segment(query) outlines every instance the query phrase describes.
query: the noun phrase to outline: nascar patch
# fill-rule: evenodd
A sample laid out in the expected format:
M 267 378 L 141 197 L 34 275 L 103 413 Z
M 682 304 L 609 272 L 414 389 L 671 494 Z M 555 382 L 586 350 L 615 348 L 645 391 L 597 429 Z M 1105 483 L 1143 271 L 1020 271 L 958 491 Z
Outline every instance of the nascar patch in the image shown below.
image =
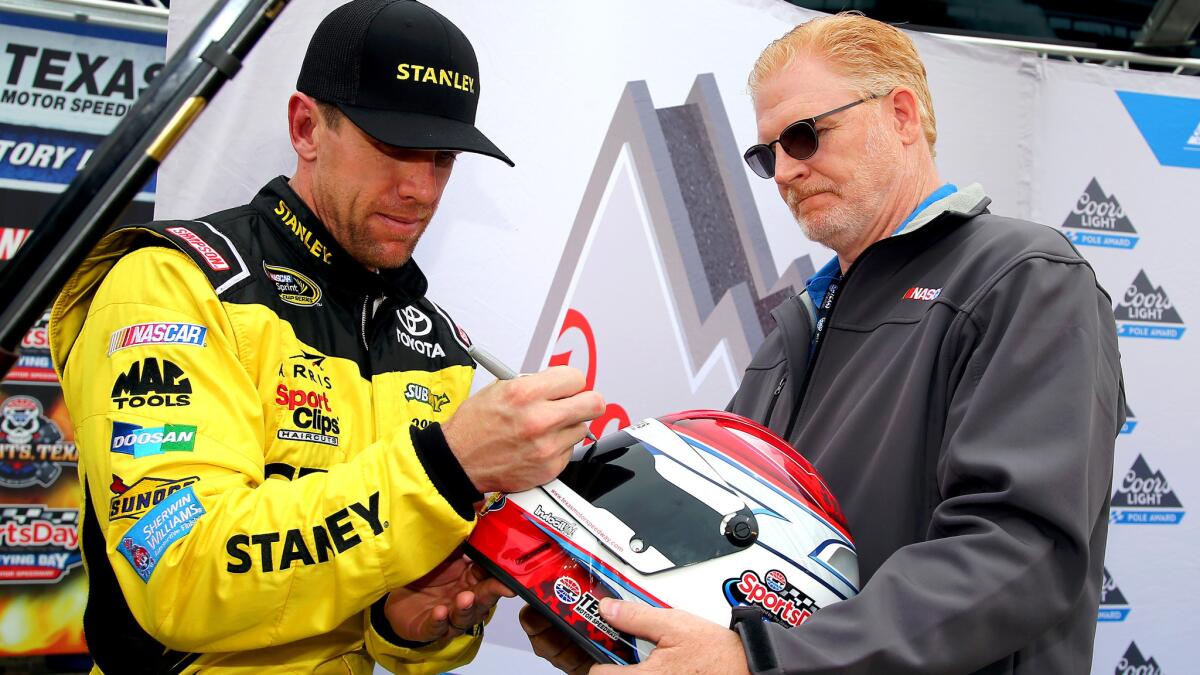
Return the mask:
M 114 331 L 110 338 L 108 355 L 125 348 L 147 345 L 186 345 L 204 347 L 207 330 L 205 326 L 188 323 L 164 322 L 155 322 L 130 325 Z
M 110 450 L 115 453 L 131 455 L 137 458 L 158 455 L 168 452 L 191 452 L 194 448 L 197 427 L 193 425 L 166 424 L 158 427 L 143 427 L 136 424 L 114 421 Z
M 206 513 L 190 486 L 170 495 L 138 520 L 123 536 L 117 548 L 144 582 L 148 582 L 162 556 L 172 544 L 190 533 L 197 520 Z

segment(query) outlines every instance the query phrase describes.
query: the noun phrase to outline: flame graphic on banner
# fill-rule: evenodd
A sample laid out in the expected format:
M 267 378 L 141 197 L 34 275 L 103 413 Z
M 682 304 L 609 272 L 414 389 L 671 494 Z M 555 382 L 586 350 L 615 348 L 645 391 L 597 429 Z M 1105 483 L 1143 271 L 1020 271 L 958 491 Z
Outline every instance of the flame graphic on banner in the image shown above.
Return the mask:
M 65 654 L 87 652 L 81 620 L 87 598 L 86 576 L 75 572 L 58 584 L 34 590 L 27 587 L 4 589 L 0 594 L 0 655 Z

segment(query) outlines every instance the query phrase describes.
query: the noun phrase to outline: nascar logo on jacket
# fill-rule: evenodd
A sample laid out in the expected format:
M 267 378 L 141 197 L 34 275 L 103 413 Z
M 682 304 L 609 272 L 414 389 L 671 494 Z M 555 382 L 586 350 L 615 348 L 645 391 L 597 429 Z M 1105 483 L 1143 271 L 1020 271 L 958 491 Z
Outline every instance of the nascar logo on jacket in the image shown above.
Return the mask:
M 263 262 L 264 273 L 274 282 L 280 299 L 286 303 L 301 307 L 308 307 L 317 305 L 322 296 L 322 292 L 319 286 L 311 279 L 295 270 Z
M 162 345 L 173 344 L 205 347 L 206 326 L 188 323 L 164 322 L 154 322 L 130 325 L 114 331 L 110 339 L 108 354 L 127 348 L 144 345 Z

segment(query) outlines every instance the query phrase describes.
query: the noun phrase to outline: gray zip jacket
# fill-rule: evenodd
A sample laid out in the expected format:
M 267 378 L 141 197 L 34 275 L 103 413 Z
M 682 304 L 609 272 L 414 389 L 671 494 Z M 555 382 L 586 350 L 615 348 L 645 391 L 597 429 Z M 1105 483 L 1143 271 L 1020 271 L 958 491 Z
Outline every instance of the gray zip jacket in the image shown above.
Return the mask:
M 798 674 L 1087 674 L 1090 669 L 1108 524 L 1115 438 L 1126 414 L 1112 304 L 1090 266 L 1059 232 L 1044 226 L 989 214 L 983 190 L 974 184 L 927 207 L 901 233 L 870 246 L 848 270 L 827 320 L 828 330 L 810 364 L 809 347 L 815 313 L 807 294 L 795 296 L 773 311 L 778 325 L 753 358 L 728 409 L 759 421 L 783 436 L 816 466 L 840 501 L 856 543 L 863 587 L 858 597 L 826 607 L 796 630 L 764 624 L 754 638 L 741 631 L 754 672 Z

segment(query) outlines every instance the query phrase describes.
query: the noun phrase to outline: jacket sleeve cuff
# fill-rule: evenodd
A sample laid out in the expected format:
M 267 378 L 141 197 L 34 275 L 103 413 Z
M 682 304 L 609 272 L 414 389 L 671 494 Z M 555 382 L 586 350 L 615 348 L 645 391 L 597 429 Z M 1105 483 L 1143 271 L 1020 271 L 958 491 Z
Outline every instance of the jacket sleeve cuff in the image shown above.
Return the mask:
M 438 423 L 433 423 L 423 429 L 410 427 L 411 438 L 418 458 L 434 486 L 452 507 L 459 516 L 468 521 L 474 518 L 474 504 L 482 499 L 483 495 L 477 490 L 446 442 L 442 429 Z
M 410 649 L 418 649 L 434 643 L 431 642 L 422 642 L 406 640 L 395 633 L 386 617 L 384 610 L 387 599 L 386 595 L 371 605 L 369 612 L 371 627 L 383 640 L 395 646 Z

